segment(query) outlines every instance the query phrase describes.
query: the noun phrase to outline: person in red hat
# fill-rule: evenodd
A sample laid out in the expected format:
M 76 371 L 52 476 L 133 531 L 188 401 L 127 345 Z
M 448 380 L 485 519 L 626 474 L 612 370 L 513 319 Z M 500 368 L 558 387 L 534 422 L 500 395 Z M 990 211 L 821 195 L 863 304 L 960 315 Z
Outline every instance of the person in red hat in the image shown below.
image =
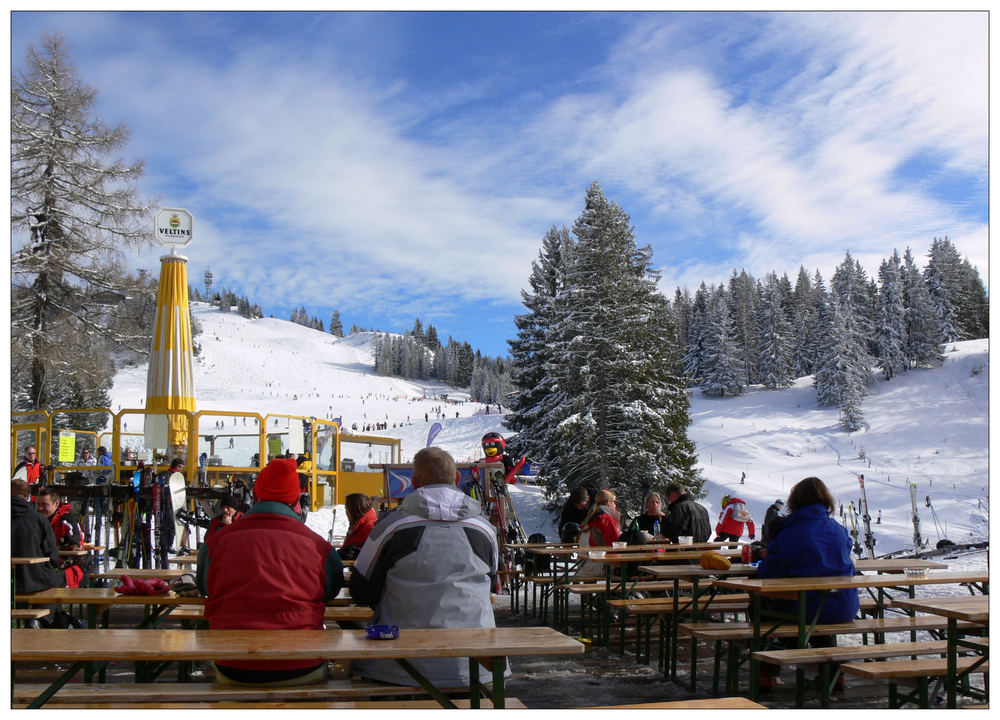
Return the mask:
M 254 504 L 239 522 L 220 527 L 207 536 L 199 552 L 197 571 L 197 587 L 206 596 L 205 617 L 211 629 L 322 629 L 325 604 L 339 593 L 344 584 L 343 565 L 336 551 L 326 540 L 304 525 L 299 515 L 300 486 L 295 459 L 275 458 L 260 472 L 253 489 Z M 323 681 L 326 677 L 327 660 L 319 658 L 312 660 L 266 661 L 228 661 L 215 663 L 216 682 L 264 685 L 297 685 Z

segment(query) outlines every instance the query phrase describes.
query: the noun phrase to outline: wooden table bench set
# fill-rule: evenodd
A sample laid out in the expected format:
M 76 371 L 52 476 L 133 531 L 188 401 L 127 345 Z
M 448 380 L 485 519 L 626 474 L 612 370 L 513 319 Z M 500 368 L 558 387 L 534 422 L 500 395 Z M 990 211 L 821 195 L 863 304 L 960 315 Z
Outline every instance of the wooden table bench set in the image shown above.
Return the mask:
M 173 592 L 156 595 L 123 595 L 109 588 L 88 588 L 55 588 L 34 593 L 15 593 L 16 602 L 29 608 L 12 609 L 12 622 L 48 614 L 48 609 L 34 610 L 33 606 L 78 605 L 86 608 L 87 628 L 67 630 L 13 628 L 11 637 L 12 703 L 17 706 L 100 707 L 367 707 L 391 701 L 393 707 L 524 707 L 516 698 L 505 698 L 504 675 L 507 655 L 582 654 L 584 645 L 550 628 L 442 629 L 403 629 L 394 640 L 369 640 L 364 630 L 332 629 L 310 631 L 288 630 L 207 630 L 204 621 L 205 598 L 180 596 Z M 267 688 L 186 682 L 191 662 L 209 660 L 265 660 L 310 659 L 318 656 L 340 661 L 363 659 L 393 659 L 414 678 L 414 686 L 397 686 L 343 679 L 312 686 Z M 481 665 L 492 673 L 492 688 L 477 682 L 468 688 L 439 689 L 421 675 L 408 660 L 431 657 L 469 657 L 470 670 Z M 48 686 L 15 683 L 17 662 L 70 662 L 70 667 Z M 326 622 L 363 622 L 371 619 L 371 608 L 355 605 L 343 591 L 323 612 Z M 143 617 L 137 628 L 112 628 L 111 609 L 122 606 L 143 607 Z M 135 662 L 135 684 L 104 683 L 108 662 Z M 116 569 L 98 575 L 113 582 L 125 574 L 143 578 L 176 578 L 182 571 Z M 177 662 L 179 683 L 153 682 L 170 663 Z M 168 617 L 182 621 L 182 629 L 164 628 L 159 624 Z M 83 670 L 83 682 L 69 682 Z
M 908 559 L 856 560 L 859 575 L 847 578 L 806 578 L 756 579 L 756 566 L 735 563 L 727 570 L 707 570 L 693 564 L 676 564 L 680 560 L 694 560 L 702 550 L 681 546 L 602 548 L 606 572 L 603 584 L 597 578 L 574 579 L 573 571 L 592 549 L 553 544 L 521 546 L 527 555 L 548 560 L 546 572 L 533 571 L 528 561 L 522 584 L 540 583 L 554 599 L 552 621 L 562 632 L 570 633 L 569 595 L 581 597 L 579 627 L 583 637 L 593 642 L 610 643 L 609 622 L 618 619 L 618 652 L 626 652 L 626 621 L 631 615 L 636 625 L 632 634 L 636 661 L 650 663 L 654 622 L 659 624 L 658 664 L 667 676 L 696 693 L 698 643 L 708 643 L 714 650 L 712 694 L 737 695 L 739 690 L 741 666 L 748 666 L 750 699 L 757 701 L 760 661 L 796 668 L 796 706 L 803 707 L 808 686 L 818 688 L 822 706 L 828 707 L 840 674 L 888 680 L 889 707 L 898 707 L 910 702 L 927 708 L 933 695 L 931 682 L 945 689 L 947 707 L 956 707 L 959 694 L 983 700 L 983 692 L 969 684 L 969 674 L 981 673 L 988 688 L 988 575 L 984 573 L 948 573 L 946 563 Z M 861 616 L 848 624 L 822 625 L 805 616 L 805 594 L 851 588 L 860 593 Z M 948 600 L 915 597 L 917 587 L 947 584 L 967 587 L 971 595 Z M 858 635 L 862 644 L 825 648 L 807 648 L 808 639 L 813 636 L 830 635 L 843 639 Z M 799 601 L 800 612 L 792 616 L 764 609 L 763 597 L 778 597 Z M 677 651 L 682 637 L 690 641 L 690 668 L 686 678 L 678 678 Z M 819 666 L 819 675 L 813 684 L 804 679 L 806 666 Z M 548 620 L 544 601 L 530 609 L 544 622 Z M 923 568 L 927 573 L 922 578 L 904 574 L 905 568 Z M 899 683 L 915 683 L 914 692 L 902 693 Z M 910 640 L 885 642 L 892 632 Z M 657 597 L 629 597 L 635 591 Z M 771 641 L 783 641 L 778 649 L 769 647 Z M 526 592 L 523 612 L 530 612 Z M 931 639 L 918 640 L 918 633 Z
M 691 635 L 693 648 L 698 638 L 715 643 L 718 669 L 721 643 L 727 645 L 726 693 L 739 685 L 738 666 L 748 659 L 750 699 L 758 699 L 759 662 L 796 666 L 796 706 L 802 706 L 805 684 L 803 665 L 820 665 L 819 687 L 823 707 L 828 704 L 839 673 L 890 681 L 889 702 L 892 708 L 911 702 L 927 708 L 930 702 L 929 681 L 936 681 L 947 687 L 949 707 L 956 707 L 959 686 L 973 698 L 982 695 L 968 684 L 968 672 L 984 673 L 988 672 L 988 610 L 985 598 L 988 590 L 988 573 L 927 571 L 924 576 L 916 577 L 896 572 L 846 577 L 806 578 L 735 578 L 719 580 L 715 586 L 751 594 L 750 623 L 740 624 L 682 623 L 680 632 Z M 815 617 L 806 617 L 806 598 L 809 593 L 826 593 L 842 589 L 865 591 L 875 603 L 871 616 L 833 625 L 817 624 Z M 915 598 L 915 588 L 927 585 L 960 585 L 982 594 L 960 598 L 967 602 L 948 616 L 942 604 L 932 611 L 934 598 Z M 861 636 L 862 645 L 815 649 L 805 647 L 813 635 Z M 798 601 L 798 612 L 790 614 L 767 607 L 764 598 L 780 598 Z M 916 693 L 900 694 L 897 686 L 900 679 L 913 680 L 917 685 Z M 768 649 L 770 639 L 787 638 L 794 648 Z M 917 643 L 917 632 L 928 633 L 932 640 L 945 641 L 945 646 Z M 909 642 L 887 642 L 887 633 L 904 633 Z M 959 647 L 979 656 L 965 661 L 958 657 Z M 924 654 L 938 655 L 938 659 L 926 662 L 915 659 Z M 962 635 L 978 636 L 963 642 Z M 920 563 L 909 562 L 909 567 L 918 567 Z M 712 691 L 717 691 L 718 673 Z M 856 563 L 862 569 L 866 561 Z M 917 615 L 917 611 L 935 614 Z

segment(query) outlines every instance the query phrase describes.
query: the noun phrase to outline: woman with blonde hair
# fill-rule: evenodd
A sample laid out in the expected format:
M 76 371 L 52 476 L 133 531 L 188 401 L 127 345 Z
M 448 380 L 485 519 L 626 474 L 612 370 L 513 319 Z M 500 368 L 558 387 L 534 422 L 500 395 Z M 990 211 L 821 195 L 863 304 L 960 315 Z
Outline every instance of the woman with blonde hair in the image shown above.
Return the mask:
M 617 500 L 615 494 L 611 491 L 607 489 L 599 491 L 584 523 L 580 526 L 583 531 L 590 531 L 589 546 L 600 546 L 609 545 L 621 535 L 620 527 L 621 518 L 617 507 Z

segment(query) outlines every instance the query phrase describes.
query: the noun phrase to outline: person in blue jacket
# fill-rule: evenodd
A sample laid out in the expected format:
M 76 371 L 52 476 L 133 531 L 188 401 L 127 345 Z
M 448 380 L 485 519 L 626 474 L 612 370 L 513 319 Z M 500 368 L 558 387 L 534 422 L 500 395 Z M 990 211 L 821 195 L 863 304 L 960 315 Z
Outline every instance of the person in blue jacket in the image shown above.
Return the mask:
M 789 513 L 779 530 L 762 552 L 757 575 L 762 578 L 775 577 L 806 577 L 851 576 L 857 573 L 850 554 L 851 540 L 846 529 L 834 520 L 835 502 L 831 492 L 819 478 L 808 476 L 791 489 L 787 502 Z M 823 600 L 823 592 L 807 593 L 807 618 L 811 621 L 822 602 L 817 623 L 837 623 L 850 621 L 856 617 L 860 608 L 857 589 L 845 589 L 829 592 Z M 761 690 L 770 690 L 776 683 L 778 667 L 761 663 Z M 831 646 L 835 641 L 835 636 L 813 636 L 809 643 L 814 647 Z M 777 600 L 772 602 L 785 603 L 784 609 L 794 612 L 798 609 L 798 602 Z

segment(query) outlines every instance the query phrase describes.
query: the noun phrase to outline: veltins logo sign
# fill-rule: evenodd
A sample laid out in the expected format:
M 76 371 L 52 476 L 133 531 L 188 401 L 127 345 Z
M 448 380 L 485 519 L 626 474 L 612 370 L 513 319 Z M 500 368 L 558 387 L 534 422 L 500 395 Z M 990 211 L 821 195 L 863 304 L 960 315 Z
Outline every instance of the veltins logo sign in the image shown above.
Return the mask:
M 154 230 L 157 241 L 163 246 L 173 248 L 179 248 L 187 246 L 193 238 L 193 217 L 188 210 L 176 208 L 160 208 L 155 215 Z

